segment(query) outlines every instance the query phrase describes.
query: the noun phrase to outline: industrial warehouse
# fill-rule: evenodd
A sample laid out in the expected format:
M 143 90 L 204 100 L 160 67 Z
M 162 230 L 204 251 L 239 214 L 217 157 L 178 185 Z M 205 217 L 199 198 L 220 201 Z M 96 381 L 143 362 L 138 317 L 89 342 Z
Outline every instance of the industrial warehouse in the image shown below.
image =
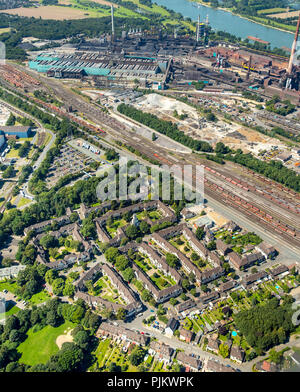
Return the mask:
M 159 61 L 155 58 L 137 56 L 103 55 L 98 53 L 76 52 L 73 54 L 66 54 L 44 53 L 39 55 L 33 60 L 28 63 L 30 68 L 39 72 L 47 73 L 47 76 L 59 78 L 81 78 L 84 76 L 106 76 L 112 79 L 116 78 L 133 79 L 150 79 L 154 81 L 161 82 L 163 79 L 168 66 L 168 60 L 161 60 Z

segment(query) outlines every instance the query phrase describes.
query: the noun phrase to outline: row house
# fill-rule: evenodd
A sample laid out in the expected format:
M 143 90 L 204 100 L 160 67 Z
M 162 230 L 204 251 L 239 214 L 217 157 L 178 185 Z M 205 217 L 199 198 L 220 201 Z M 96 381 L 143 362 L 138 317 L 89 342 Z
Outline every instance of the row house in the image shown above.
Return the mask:
M 174 279 L 178 285 L 181 281 L 181 276 L 178 271 L 174 268 L 170 267 L 165 260 L 165 258 L 161 257 L 160 256 L 156 251 L 147 244 L 143 242 L 144 243 L 138 244 L 137 248 L 140 253 L 145 254 L 156 267 L 161 270 L 167 275 Z
M 269 259 L 274 257 L 276 256 L 278 252 L 277 251 L 274 247 L 269 244 L 265 243 L 267 242 L 262 242 L 262 243 L 256 246 L 256 250 L 262 254 L 265 258 L 265 259 Z
M 243 268 L 248 268 L 254 265 L 255 263 L 263 261 L 265 259 L 263 255 L 259 252 L 254 253 L 245 255 L 246 256 L 240 257 L 237 253 L 233 252 L 228 253 L 228 258 L 231 265 L 237 270 L 241 270 L 243 266 Z
M 220 294 L 223 294 L 237 287 L 238 285 L 238 284 L 235 280 L 231 280 L 219 286 L 217 290 L 218 290 Z
M 63 236 L 65 237 L 71 234 L 72 234 L 76 224 L 75 223 L 71 223 L 61 227 L 57 230 L 51 232 L 51 236 L 52 236 L 58 239 L 59 238 Z M 43 233 L 36 235 L 35 239 L 40 240 L 45 234 Z
M 91 280 L 93 281 L 98 274 L 102 271 L 102 267 L 100 263 L 97 263 L 97 264 L 88 270 L 80 279 L 75 282 L 75 286 L 77 290 L 84 291 L 86 290 L 85 282 Z
M 235 346 L 233 346 L 230 351 L 230 359 L 231 359 L 240 364 L 242 364 L 244 362 L 245 358 L 245 351 L 239 347 Z
M 181 263 L 183 268 L 185 269 L 188 274 L 192 272 L 194 273 L 196 280 L 197 284 L 201 284 L 201 273 L 199 269 L 181 252 L 161 236 L 157 233 L 152 234 L 152 239 L 163 249 L 167 252 L 173 254 L 179 259 Z
M 77 291 L 74 296 L 74 300 L 80 299 L 84 300 L 91 308 L 103 308 L 111 311 L 116 314 L 119 309 L 125 309 L 127 318 L 134 316 L 139 313 L 143 310 L 143 306 L 141 302 L 137 301 L 131 303 L 126 305 L 126 306 L 116 303 L 110 301 L 97 296 L 93 296 L 85 292 Z
M 289 268 L 287 266 L 283 265 L 279 265 L 278 267 L 271 269 L 269 274 L 272 279 L 274 280 L 280 277 L 282 277 L 288 274 L 289 274 Z
M 220 259 L 220 258 L 216 252 L 212 251 L 208 251 L 207 256 L 207 260 L 212 263 L 214 267 L 221 266 L 225 263 Z
M 113 285 L 116 287 L 121 295 L 127 303 L 131 303 L 136 301 L 136 295 L 123 280 L 121 276 L 112 268 L 106 264 L 105 263 L 102 267 L 102 273 L 107 276 L 108 276 Z
M 174 237 L 183 233 L 184 227 L 187 225 L 184 223 L 183 223 L 163 229 L 159 231 L 159 234 L 162 238 L 167 239 Z
M 200 360 L 195 357 L 190 356 L 192 355 L 188 355 L 183 352 L 178 352 L 177 357 L 176 356 L 177 361 L 185 366 L 190 368 L 191 371 L 197 372 L 201 369 L 202 365 L 202 364 L 201 360 Z
M 231 247 L 225 243 L 225 242 L 220 239 L 217 239 L 216 242 L 216 248 L 219 253 L 223 256 L 225 256 L 231 251 Z
M 50 226 L 55 223 L 59 225 L 59 226 L 63 226 L 69 224 L 70 222 L 70 215 L 64 215 L 64 216 L 57 218 L 49 220 L 44 221 L 30 226 L 25 228 L 24 230 L 24 234 L 26 235 L 30 232 L 33 231 L 37 234 L 41 233 L 42 232 L 46 229 L 46 227 Z
M 205 304 L 206 304 L 213 301 L 217 300 L 220 296 L 218 292 L 217 291 L 213 291 L 213 292 L 208 293 L 200 296 L 199 301 L 200 303 Z
M 196 302 L 194 300 L 190 299 L 186 301 L 175 305 L 175 309 L 177 313 L 178 314 L 179 314 L 185 311 L 193 308 L 196 307 Z
M 150 291 L 153 296 L 153 297 L 157 303 L 162 303 L 168 300 L 173 297 L 175 297 L 181 294 L 183 290 L 181 286 L 180 285 L 176 285 L 168 287 L 162 290 L 159 290 L 149 277 L 148 277 L 134 262 L 132 267 L 138 280 L 142 281 L 142 284 L 143 282 L 145 288 Z
M 184 237 L 188 240 L 192 248 L 201 258 L 206 259 L 208 254 L 208 250 L 205 246 L 205 245 L 200 242 L 192 231 L 186 226 L 188 225 L 184 225 L 183 233 Z
M 111 238 L 106 231 L 106 230 L 103 229 L 102 226 L 98 220 L 95 220 L 95 224 L 98 237 L 99 241 L 104 243 L 108 243 L 111 239 Z
M 206 364 L 205 371 L 208 372 L 214 372 L 218 373 L 229 372 L 236 372 L 236 370 L 230 366 L 228 365 L 221 364 L 221 363 L 214 360 L 209 359 Z
M 245 276 L 242 281 L 240 286 L 246 290 L 253 284 L 256 283 L 256 284 L 260 283 L 264 280 L 270 279 L 269 278 L 268 274 L 264 271 L 259 271 L 259 272 L 249 275 Z
M 168 364 L 172 364 L 172 358 L 174 354 L 174 349 L 168 345 L 157 341 L 151 341 L 150 345 L 150 349 L 148 351 L 150 355 L 155 355 L 160 359 L 161 359 Z
M 104 213 L 111 209 L 111 202 L 105 202 L 97 206 L 91 207 L 85 207 L 87 206 L 83 203 L 81 203 L 79 210 L 79 215 L 82 220 L 87 218 L 92 212 L 97 212 L 101 211 L 101 213 Z
M 184 341 L 188 343 L 189 343 L 193 340 L 194 336 L 194 332 L 193 331 L 182 328 L 179 331 L 180 334 L 179 339 Z
M 82 243 L 86 251 L 92 251 L 92 247 L 90 243 L 84 239 L 84 238 L 80 232 L 80 228 L 78 224 L 76 223 L 74 228 L 72 234 L 75 239 L 76 240 Z
M 206 270 L 202 272 L 202 284 L 206 284 L 220 277 L 225 274 L 225 272 L 224 268 L 220 267 L 216 267 L 216 268 Z
M 143 346 L 147 345 L 149 341 L 149 337 L 145 335 L 131 330 L 120 325 L 116 325 L 112 323 L 108 322 L 102 322 L 96 333 L 97 338 L 98 337 L 103 336 L 111 336 L 115 337 L 120 338 L 123 340 L 127 340 L 136 344 L 142 345 Z

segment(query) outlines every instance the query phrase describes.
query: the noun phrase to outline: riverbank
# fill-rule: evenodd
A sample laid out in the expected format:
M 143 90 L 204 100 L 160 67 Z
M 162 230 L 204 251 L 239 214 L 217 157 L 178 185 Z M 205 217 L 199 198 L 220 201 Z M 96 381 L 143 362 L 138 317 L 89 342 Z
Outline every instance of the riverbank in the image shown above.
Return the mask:
M 269 25 L 267 22 L 268 21 L 267 19 L 265 24 L 261 21 L 258 21 L 249 17 L 239 14 L 233 11 L 232 9 L 219 7 L 216 8 L 209 5 L 201 0 L 189 0 L 190 2 L 199 4 L 205 7 L 218 10 L 222 10 L 231 14 L 239 17 L 262 26 L 268 27 L 268 28 L 280 31 L 287 33 L 294 34 L 296 30 L 296 27 L 292 26 L 291 27 L 292 31 L 288 29 L 277 27 L 273 25 Z

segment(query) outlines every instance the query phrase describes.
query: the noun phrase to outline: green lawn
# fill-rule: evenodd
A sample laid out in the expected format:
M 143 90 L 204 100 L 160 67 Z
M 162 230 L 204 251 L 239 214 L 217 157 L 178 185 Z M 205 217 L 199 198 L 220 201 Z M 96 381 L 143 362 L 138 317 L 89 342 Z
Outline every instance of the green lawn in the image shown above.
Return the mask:
M 27 334 L 27 338 L 24 342 L 19 345 L 18 350 L 21 354 L 20 362 L 31 366 L 41 363 L 46 363 L 50 359 L 51 355 L 55 354 L 59 349 L 56 344 L 56 340 L 59 335 L 63 335 L 67 329 L 73 328 L 75 325 L 68 321 L 60 326 L 55 328 L 49 325 L 38 331 L 34 332 L 33 328 L 29 329 Z
M 19 208 L 28 204 L 31 203 L 31 200 L 27 199 L 28 198 L 21 197 L 18 203 L 17 207 Z
M 4 313 L 0 313 L 0 320 L 2 320 L 6 317 L 11 316 L 9 315 L 15 314 L 21 309 L 16 306 L 11 305 L 13 304 L 9 304 L 6 308 L 6 312 Z
M 14 294 L 17 288 L 17 286 L 16 282 L 10 281 L 4 281 L 0 282 L 0 291 L 3 291 L 5 289 Z
M 51 297 L 46 290 L 42 290 L 42 291 L 33 295 L 28 301 L 29 303 L 33 305 L 35 304 L 39 304 L 44 302 L 50 299 L 51 299 Z

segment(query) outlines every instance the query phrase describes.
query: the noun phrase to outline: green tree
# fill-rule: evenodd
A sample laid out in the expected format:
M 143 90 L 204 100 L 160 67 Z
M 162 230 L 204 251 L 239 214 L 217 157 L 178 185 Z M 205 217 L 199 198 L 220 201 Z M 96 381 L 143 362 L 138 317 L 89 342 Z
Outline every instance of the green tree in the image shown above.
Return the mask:
M 166 256 L 166 261 L 169 266 L 173 268 L 179 268 L 180 266 L 180 262 L 178 258 L 173 254 L 169 253 L 167 253 Z
M 229 355 L 229 348 L 227 344 L 223 343 L 222 342 L 219 346 L 219 353 L 223 358 L 227 358 Z
M 52 287 L 54 295 L 60 296 L 63 295 L 63 291 L 65 286 L 65 283 L 63 278 L 56 278 L 52 283 Z
M 142 362 L 145 355 L 146 351 L 141 347 L 136 346 L 133 350 L 129 357 L 129 359 L 130 363 L 134 366 L 137 366 Z

